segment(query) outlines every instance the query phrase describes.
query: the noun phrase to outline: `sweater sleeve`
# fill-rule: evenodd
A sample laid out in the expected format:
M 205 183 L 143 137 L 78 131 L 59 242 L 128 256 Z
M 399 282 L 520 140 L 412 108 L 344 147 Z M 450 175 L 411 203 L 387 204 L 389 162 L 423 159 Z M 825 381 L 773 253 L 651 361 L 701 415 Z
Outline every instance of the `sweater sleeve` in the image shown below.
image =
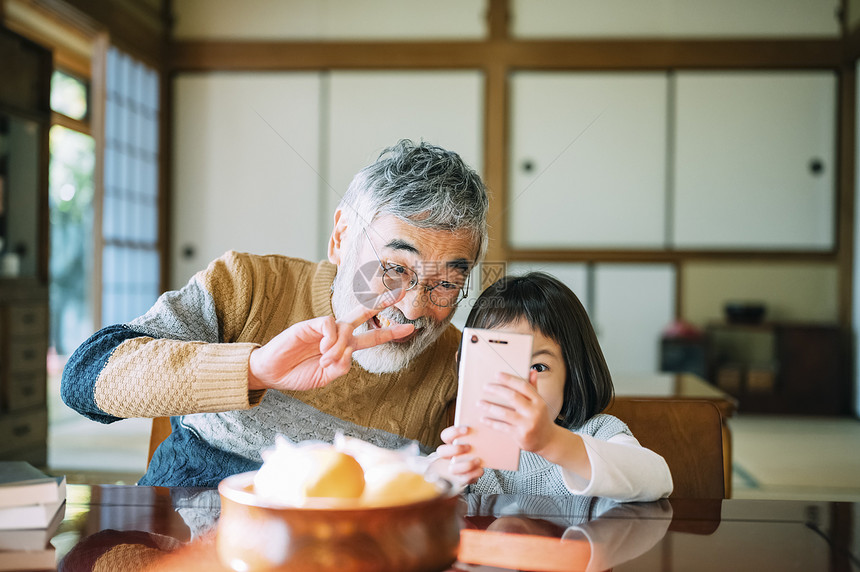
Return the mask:
M 591 480 L 586 480 L 566 471 L 561 471 L 565 485 L 572 494 L 605 497 L 624 502 L 647 502 L 666 497 L 672 492 L 673 486 L 672 479 L 668 466 L 663 458 L 655 452 L 641 446 L 631 434 L 619 433 L 606 440 L 602 440 L 589 435 L 580 435 L 586 448 L 592 470 Z
M 89 418 L 106 423 L 129 417 L 149 417 L 245 409 L 260 402 L 263 392 L 249 392 L 247 386 L 249 354 L 258 344 L 234 342 L 247 318 L 250 306 L 252 275 L 240 255 L 230 252 L 196 275 L 182 290 L 164 293 L 146 314 L 128 324 L 107 327 L 96 333 L 72 354 L 63 372 L 60 394 L 67 405 Z

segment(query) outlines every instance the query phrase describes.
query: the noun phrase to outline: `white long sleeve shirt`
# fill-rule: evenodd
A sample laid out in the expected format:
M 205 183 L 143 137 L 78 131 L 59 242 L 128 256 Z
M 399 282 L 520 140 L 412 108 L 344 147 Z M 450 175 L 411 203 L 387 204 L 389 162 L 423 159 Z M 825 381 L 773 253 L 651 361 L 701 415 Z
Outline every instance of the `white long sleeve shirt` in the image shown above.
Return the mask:
M 654 452 L 641 446 L 624 423 L 611 415 L 598 414 L 574 432 L 582 437 L 591 464 L 592 474 L 591 479 L 585 479 L 571 473 L 533 453 L 521 451 L 519 471 L 486 469 L 482 477 L 470 487 L 470 492 L 481 494 L 579 495 L 609 498 L 621 502 L 651 501 L 669 496 L 673 489 L 672 477 L 665 460 Z

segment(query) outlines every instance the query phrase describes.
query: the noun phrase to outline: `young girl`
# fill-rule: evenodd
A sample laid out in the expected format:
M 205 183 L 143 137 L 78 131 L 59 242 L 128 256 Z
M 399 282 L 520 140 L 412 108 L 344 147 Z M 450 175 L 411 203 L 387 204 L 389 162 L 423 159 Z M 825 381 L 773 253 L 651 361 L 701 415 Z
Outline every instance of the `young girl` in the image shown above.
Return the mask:
M 544 273 L 535 272 L 519 277 L 504 277 L 485 290 L 477 299 L 465 326 L 533 335 L 533 362 L 528 380 L 501 373 L 485 390 L 486 399 L 479 402 L 485 413 L 484 423 L 511 434 L 522 450 L 519 471 L 482 469 L 478 458 L 471 454 L 468 446 L 457 441 L 468 432 L 468 427 L 449 427 L 442 432 L 443 444 L 436 450 L 439 458 L 448 460 L 448 466 L 438 467 L 456 482 L 471 484 L 471 492 L 478 493 L 556 495 L 570 494 L 605 497 L 620 501 L 650 501 L 670 495 L 673 486 L 669 469 L 662 457 L 640 445 L 624 423 L 612 416 L 602 413 L 613 396 L 612 381 L 588 315 L 575 294 L 560 281 Z

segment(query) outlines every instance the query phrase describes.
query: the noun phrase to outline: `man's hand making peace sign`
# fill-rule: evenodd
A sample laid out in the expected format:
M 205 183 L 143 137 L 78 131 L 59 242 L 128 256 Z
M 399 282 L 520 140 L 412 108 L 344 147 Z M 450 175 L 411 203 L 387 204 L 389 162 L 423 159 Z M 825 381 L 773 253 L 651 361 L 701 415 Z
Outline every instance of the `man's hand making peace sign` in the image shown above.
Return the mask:
M 263 346 L 252 351 L 249 361 L 248 390 L 267 389 L 290 390 L 305 390 L 322 387 L 349 371 L 353 351 L 371 347 L 410 335 L 415 327 L 411 324 L 399 324 L 386 328 L 376 329 L 357 335 L 352 334 L 355 329 L 385 308 L 398 302 L 405 294 L 405 290 L 385 291 L 377 298 L 373 307 L 359 306 L 340 320 L 330 316 L 315 318 L 294 324 L 279 334 Z

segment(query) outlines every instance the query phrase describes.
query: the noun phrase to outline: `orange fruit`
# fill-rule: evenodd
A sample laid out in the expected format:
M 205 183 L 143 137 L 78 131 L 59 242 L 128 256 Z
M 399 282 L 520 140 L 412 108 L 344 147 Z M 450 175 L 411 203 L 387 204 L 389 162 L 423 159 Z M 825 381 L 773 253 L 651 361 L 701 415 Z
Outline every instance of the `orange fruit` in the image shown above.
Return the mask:
M 357 498 L 361 496 L 365 486 L 365 481 L 363 469 L 356 459 L 350 455 L 331 448 L 315 448 L 307 451 L 308 461 L 311 465 L 309 473 L 303 484 L 303 492 L 306 497 L 349 498 Z
M 376 478 L 372 482 L 368 482 L 362 497 L 362 503 L 366 506 L 390 506 L 408 504 L 432 498 L 438 495 L 439 491 L 435 485 L 429 482 L 420 474 L 410 471 L 398 471 Z

